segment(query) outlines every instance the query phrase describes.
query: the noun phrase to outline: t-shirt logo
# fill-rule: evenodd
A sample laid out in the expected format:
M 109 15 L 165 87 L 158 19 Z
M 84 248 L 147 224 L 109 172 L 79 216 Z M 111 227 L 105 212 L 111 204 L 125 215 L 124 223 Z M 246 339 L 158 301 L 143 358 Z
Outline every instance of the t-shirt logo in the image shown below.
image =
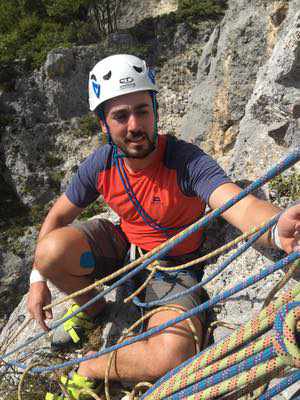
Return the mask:
M 152 201 L 152 203 L 160 203 L 161 199 L 160 201 L 160 197 L 156 196 L 153 196 Z

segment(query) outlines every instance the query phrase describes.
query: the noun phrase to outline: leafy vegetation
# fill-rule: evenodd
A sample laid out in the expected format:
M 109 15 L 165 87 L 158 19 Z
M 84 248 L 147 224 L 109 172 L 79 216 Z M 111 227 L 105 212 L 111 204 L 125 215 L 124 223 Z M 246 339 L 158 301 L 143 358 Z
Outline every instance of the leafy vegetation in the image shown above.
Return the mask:
M 56 47 L 69 47 L 73 44 L 85 44 L 94 43 L 107 34 L 117 30 L 117 17 L 121 0 L 4 0 L 0 0 L 0 70 L 6 72 L 0 74 L 0 83 L 12 78 L 17 71 L 13 67 L 15 59 L 26 63 L 32 68 L 40 66 L 45 59 L 48 51 Z
M 194 20 L 195 18 L 208 17 L 212 18 L 213 17 L 217 17 L 223 14 L 225 10 L 227 5 L 227 1 L 225 0 L 178 0 L 178 9 L 176 13 L 176 17 L 177 21 L 180 20 Z
M 276 177 L 270 181 L 269 186 L 272 192 L 271 196 L 280 203 L 280 199 L 284 197 L 290 199 L 288 200 L 294 201 L 299 200 L 300 196 L 300 175 L 294 168 L 290 168 L 292 169 L 286 173 L 280 175 Z
M 84 116 L 81 119 L 79 123 L 80 133 L 81 136 L 86 137 L 91 137 L 96 134 L 99 130 L 99 124 L 96 119 L 94 113 L 89 113 Z
M 82 220 L 90 218 L 104 211 L 105 211 L 106 206 L 102 198 L 99 198 L 98 200 L 92 203 L 87 207 L 86 207 L 80 215 L 79 219 Z
M 117 31 L 117 21 L 121 4 L 126 0 L 0 0 L 0 84 L 11 80 L 18 73 L 15 63 L 16 59 L 31 69 L 40 66 L 44 61 L 48 52 L 52 49 L 58 47 L 69 47 L 76 43 L 81 45 L 99 42 L 110 33 Z M 203 17 L 215 17 L 223 14 L 226 6 L 226 1 L 216 0 L 178 0 L 178 10 L 171 15 L 178 22 Z M 153 19 L 148 18 L 141 34 L 142 40 L 145 36 L 149 37 L 149 24 L 153 26 Z M 137 46 L 136 53 L 144 57 L 148 49 L 144 46 Z

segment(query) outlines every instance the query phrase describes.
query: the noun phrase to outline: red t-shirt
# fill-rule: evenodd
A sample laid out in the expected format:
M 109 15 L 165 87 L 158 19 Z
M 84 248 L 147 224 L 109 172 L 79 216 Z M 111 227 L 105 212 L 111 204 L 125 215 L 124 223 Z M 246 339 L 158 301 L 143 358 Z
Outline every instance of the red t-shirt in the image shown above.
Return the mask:
M 127 177 L 136 197 L 148 215 L 163 227 L 182 228 L 177 230 L 168 230 L 168 235 L 163 231 L 157 230 L 145 223 L 131 201 L 124 187 L 115 161 L 112 156 L 112 145 L 106 145 L 96 150 L 81 166 L 66 191 L 69 200 L 79 207 L 85 207 L 97 198 L 101 194 L 108 205 L 120 216 L 122 229 L 129 241 L 148 251 L 161 244 L 169 237 L 175 235 L 185 226 L 194 222 L 203 215 L 205 207 L 210 195 L 217 186 L 230 181 L 218 164 L 196 146 L 167 135 L 158 135 L 158 148 L 154 162 L 149 166 L 137 172 L 130 172 L 122 160 Z M 201 232 L 198 231 L 177 245 L 169 255 L 181 255 L 189 253 L 198 249 L 201 243 Z

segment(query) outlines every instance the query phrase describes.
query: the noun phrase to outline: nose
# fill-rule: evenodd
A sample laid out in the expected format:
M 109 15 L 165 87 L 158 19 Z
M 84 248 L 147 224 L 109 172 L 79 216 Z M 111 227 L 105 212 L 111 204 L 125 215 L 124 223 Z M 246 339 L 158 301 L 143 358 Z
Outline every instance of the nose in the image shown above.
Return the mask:
M 131 114 L 128 119 L 128 131 L 136 132 L 137 131 L 141 129 L 141 125 L 138 117 L 135 113 L 131 113 Z

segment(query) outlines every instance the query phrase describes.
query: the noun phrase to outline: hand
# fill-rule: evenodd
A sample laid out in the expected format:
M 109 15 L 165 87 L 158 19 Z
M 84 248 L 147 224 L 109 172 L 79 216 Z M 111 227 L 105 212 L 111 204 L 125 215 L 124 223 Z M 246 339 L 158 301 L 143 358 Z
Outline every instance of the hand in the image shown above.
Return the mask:
M 31 284 L 28 296 L 27 304 L 27 308 L 32 318 L 36 320 L 44 331 L 49 331 L 49 327 L 45 324 L 45 319 L 52 319 L 53 317 L 51 308 L 44 312 L 43 307 L 51 303 L 51 293 L 48 287 L 46 282 L 36 282 Z
M 295 251 L 300 251 L 300 203 L 293 206 L 284 211 L 280 217 L 278 223 L 278 233 L 281 245 L 286 252 L 289 253 Z

